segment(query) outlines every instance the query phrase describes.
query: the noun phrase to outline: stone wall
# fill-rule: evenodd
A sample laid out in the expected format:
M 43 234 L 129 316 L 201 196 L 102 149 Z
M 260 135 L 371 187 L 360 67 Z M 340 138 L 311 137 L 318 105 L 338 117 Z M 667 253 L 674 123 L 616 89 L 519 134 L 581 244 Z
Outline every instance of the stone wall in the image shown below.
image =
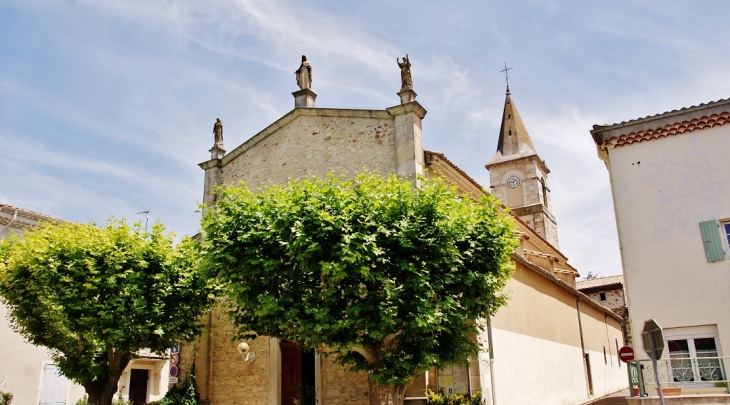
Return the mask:
M 323 405 L 347 404 L 358 405 L 369 405 L 369 386 L 367 372 L 361 371 L 356 373 L 336 363 L 334 357 L 322 355 L 321 359 L 322 391 Z
M 219 176 L 219 184 L 237 186 L 241 180 L 254 189 L 270 183 L 285 184 L 290 180 L 310 175 L 325 176 L 330 172 L 353 175 L 366 168 L 384 174 L 396 172 L 396 152 L 394 128 L 394 118 L 384 111 L 336 110 L 313 110 L 299 113 L 298 117 L 271 133 L 260 133 L 225 157 Z M 318 115 L 301 115 L 313 113 Z
M 607 307 L 615 312 L 620 309 L 624 308 L 626 304 L 624 299 L 623 290 L 621 289 L 611 289 L 613 290 L 598 291 L 587 294 L 589 297 Z M 601 301 L 600 294 L 604 293 L 606 297 L 605 301 Z
M 242 340 L 234 338 L 234 330 L 225 312 L 219 311 L 213 311 L 212 324 L 212 331 L 204 330 L 204 335 L 194 342 L 183 343 L 180 350 L 179 377 L 180 384 L 188 377 L 194 364 L 196 368 L 196 386 L 203 400 L 210 399 L 210 404 L 224 404 L 251 405 L 266 404 L 268 400 L 269 378 L 269 337 L 261 337 L 245 341 L 250 345 L 250 350 L 256 354 L 255 360 L 246 362 L 238 352 L 237 347 Z M 207 365 L 208 336 L 210 340 L 212 370 L 209 399 L 207 393 L 208 379 Z

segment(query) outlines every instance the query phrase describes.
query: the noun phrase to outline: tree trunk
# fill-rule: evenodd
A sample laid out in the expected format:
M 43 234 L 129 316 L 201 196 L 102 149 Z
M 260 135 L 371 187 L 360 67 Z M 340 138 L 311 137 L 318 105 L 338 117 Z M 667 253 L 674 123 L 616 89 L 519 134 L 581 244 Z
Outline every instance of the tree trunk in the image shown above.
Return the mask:
M 404 401 L 404 395 L 405 387 L 392 385 L 381 385 L 369 379 L 370 405 L 403 405 Z
M 88 396 L 88 405 L 111 405 L 114 397 L 118 389 L 118 383 L 123 371 L 129 363 L 130 359 L 126 356 L 120 354 L 110 347 L 108 350 L 109 354 L 109 373 L 106 378 L 94 380 L 88 380 L 82 382 Z
M 88 405 L 111 405 L 113 400 L 114 394 L 117 392 L 119 376 L 93 381 L 87 381 L 82 384 L 84 387 L 88 396 Z

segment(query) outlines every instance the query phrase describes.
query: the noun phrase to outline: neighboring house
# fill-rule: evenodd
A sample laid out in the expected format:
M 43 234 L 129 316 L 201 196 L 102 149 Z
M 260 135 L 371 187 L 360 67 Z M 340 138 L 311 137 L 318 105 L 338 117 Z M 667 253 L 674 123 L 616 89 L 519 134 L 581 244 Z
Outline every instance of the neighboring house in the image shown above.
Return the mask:
M 6 382 L 0 390 L 14 394 L 13 403 L 21 405 L 74 405 L 86 392 L 82 386 L 72 383 L 59 372 L 46 348 L 32 345 L 26 342 L 22 336 L 13 330 L 7 319 L 7 308 L 0 303 L 0 382 Z M 136 398 L 140 404 L 163 398 L 168 389 L 169 361 L 166 357 L 158 356 L 141 350 L 139 358 L 131 361 L 120 379 L 119 392 L 126 397 Z M 0 241 L 12 234 L 20 234 L 44 221 L 62 222 L 62 220 L 40 213 L 0 203 Z
M 631 346 L 632 344 L 630 326 L 629 314 L 625 299 L 624 282 L 623 275 L 599 277 L 576 282 L 576 289 L 587 295 L 592 299 L 607 307 L 623 319 L 623 335 L 625 344 Z
M 671 358 L 669 374 L 673 383 L 683 383 L 685 390 L 714 386 L 713 380 L 727 379 L 721 363 L 730 349 L 730 263 L 728 259 L 730 224 L 730 185 L 727 174 L 730 170 L 730 124 L 730 98 L 611 125 L 596 125 L 591 132 L 601 158 L 605 163 L 609 172 L 625 279 L 628 308 L 631 315 L 633 342 L 641 342 L 641 332 L 645 321 L 652 318 L 663 328 L 666 342 L 663 358 Z M 639 358 L 647 358 L 641 349 L 635 351 Z
M 511 300 L 488 323 L 488 330 L 477 337 L 488 349 L 466 365 L 433 371 L 418 376 L 406 392 L 409 404 L 423 403 L 426 389 L 466 394 L 481 392 L 489 404 L 575 404 L 628 386 L 626 368 L 617 361 L 617 349 L 622 345 L 621 318 L 575 289 L 577 273 L 557 247 L 557 229 L 548 204 L 547 166 L 539 159 L 508 92 L 497 156 L 489 162 L 493 185 L 498 195 L 505 195 L 500 188 L 503 183 L 509 190 L 506 200 L 515 215 L 521 243 L 513 257 L 516 269 L 506 288 Z M 353 175 L 365 168 L 384 174 L 394 173 L 415 181 L 418 175 L 441 177 L 456 186 L 461 193 L 477 197 L 485 195 L 485 189 L 441 153 L 422 150 L 422 121 L 426 114 L 412 90 L 400 91 L 401 104 L 382 110 L 361 110 L 314 108 L 315 93 L 308 88 L 295 92 L 295 109 L 226 154 L 219 135 L 211 151 L 211 159 L 199 165 L 205 172 L 203 202 L 210 207 L 216 201 L 215 186 L 235 186 L 244 180 L 252 189 L 272 183 L 281 184 L 308 175 L 324 176 L 331 172 Z M 232 340 L 233 330 L 224 312 L 210 313 L 207 332 L 198 341 L 182 346 L 181 378 L 188 374 L 195 360 L 196 382 L 204 404 L 293 405 L 296 383 L 315 391 L 318 405 L 369 404 L 367 374 L 352 372 L 316 352 L 306 352 L 290 342 L 263 336 L 247 342 L 251 351 L 244 360 L 237 352 L 238 342 Z M 519 133 L 517 147 L 501 144 L 509 142 Z

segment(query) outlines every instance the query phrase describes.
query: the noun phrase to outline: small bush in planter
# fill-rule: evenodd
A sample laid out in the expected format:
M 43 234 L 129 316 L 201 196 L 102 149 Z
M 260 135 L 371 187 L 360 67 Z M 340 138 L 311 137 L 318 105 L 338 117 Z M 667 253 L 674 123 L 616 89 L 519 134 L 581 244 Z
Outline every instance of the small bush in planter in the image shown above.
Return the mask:
M 6 392 L 0 391 L 0 405 L 10 405 L 13 398 L 13 394 Z

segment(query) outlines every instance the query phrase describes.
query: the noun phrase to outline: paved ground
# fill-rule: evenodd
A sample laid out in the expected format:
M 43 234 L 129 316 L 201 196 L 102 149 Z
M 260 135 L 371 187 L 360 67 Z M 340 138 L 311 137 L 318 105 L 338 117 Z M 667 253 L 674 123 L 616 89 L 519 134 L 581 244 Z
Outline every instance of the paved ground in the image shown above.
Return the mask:
M 630 395 L 628 389 L 620 392 L 612 395 L 608 397 L 589 403 L 591 405 L 626 405 L 627 403 L 626 397 Z M 588 405 L 587 403 L 583 405 Z

